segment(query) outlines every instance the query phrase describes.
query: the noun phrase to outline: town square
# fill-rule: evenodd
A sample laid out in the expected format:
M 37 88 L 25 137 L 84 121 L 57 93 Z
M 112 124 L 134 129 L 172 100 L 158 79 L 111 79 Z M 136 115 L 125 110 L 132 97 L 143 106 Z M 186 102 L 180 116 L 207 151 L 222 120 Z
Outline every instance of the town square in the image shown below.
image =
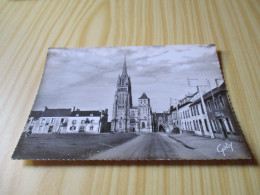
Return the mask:
M 114 49 L 114 55 L 118 54 L 117 68 L 113 72 L 119 76 L 112 78 L 114 91 L 106 91 L 104 87 L 111 84 L 102 79 L 101 73 L 96 75 L 101 77 L 92 76 L 92 80 L 87 81 L 86 75 L 73 69 L 74 74 L 83 79 L 78 81 L 81 85 L 76 84 L 74 80 L 62 81 L 68 83 L 62 88 L 58 85 L 47 84 L 51 79 L 66 78 L 62 75 L 57 77 L 54 73 L 60 70 L 50 67 L 56 63 L 59 68 L 65 62 L 59 60 L 62 50 L 51 48 L 49 56 L 55 56 L 47 60 L 46 68 L 35 104 L 29 116 L 24 131 L 12 158 L 19 159 L 58 159 L 105 160 L 138 160 L 201 159 L 228 159 L 251 158 L 238 123 L 233 111 L 223 77 L 222 77 L 216 51 L 214 45 L 196 45 L 190 46 L 144 47 L 140 49 L 139 47 L 117 49 L 113 48 L 102 48 L 104 53 Z M 150 49 L 154 56 L 166 56 L 152 66 L 144 65 L 139 67 L 132 65 L 141 58 L 138 52 L 145 52 L 142 61 L 150 62 L 153 57 L 146 53 Z M 181 62 L 171 61 L 173 57 L 169 55 L 170 51 L 178 54 Z M 74 51 L 79 57 L 88 52 L 79 49 Z M 80 88 L 85 81 L 84 86 L 93 85 L 92 88 L 86 88 L 86 93 Z M 166 69 L 160 73 L 160 62 L 171 64 L 162 66 Z M 157 79 L 157 83 L 150 82 L 151 78 L 147 74 L 153 75 Z M 96 55 L 98 47 L 87 51 Z M 82 108 L 85 104 L 94 105 L 91 109 Z M 103 94 L 113 97 L 108 104 L 104 104 L 109 100 Z M 198 70 L 204 74 L 200 77 L 194 73 Z M 70 57 L 68 67 L 75 62 Z M 94 58 L 93 63 L 98 59 L 91 54 L 89 58 Z M 73 105 L 78 102 L 82 103 L 77 107 Z M 178 76 L 177 72 L 181 72 L 184 76 Z M 153 73 L 152 67 L 159 72 Z M 68 91 L 64 96 L 63 89 Z M 194 60 L 189 58 L 195 54 Z M 170 72 L 175 71 L 172 78 Z M 106 65 L 107 70 L 104 74 L 110 71 Z M 192 66 L 198 66 L 195 70 Z M 70 71 L 64 74 L 70 75 Z M 169 83 L 172 79 L 175 83 Z M 138 86 L 136 81 L 141 82 Z M 201 53 L 197 53 L 201 48 Z M 154 62 L 158 57 L 153 59 Z

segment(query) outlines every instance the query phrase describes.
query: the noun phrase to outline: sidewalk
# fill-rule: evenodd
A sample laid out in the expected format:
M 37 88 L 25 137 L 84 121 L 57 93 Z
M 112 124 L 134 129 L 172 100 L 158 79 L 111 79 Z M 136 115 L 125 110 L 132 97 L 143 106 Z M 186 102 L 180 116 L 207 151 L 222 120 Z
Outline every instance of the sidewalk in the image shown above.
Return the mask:
M 215 154 L 215 159 L 223 159 L 223 157 L 226 157 L 234 159 L 239 158 L 247 158 L 251 157 L 249 151 L 245 142 L 231 141 L 227 139 L 226 140 L 218 139 L 213 139 L 209 137 L 205 137 L 193 135 L 185 134 L 169 134 L 168 136 L 177 141 L 181 143 L 187 147 L 192 148 L 197 151 L 207 156 L 212 156 L 212 154 Z M 227 144 L 232 144 L 232 149 L 230 148 L 224 151 L 224 155 L 223 152 L 218 152 L 217 149 L 219 145 L 219 150 L 220 150 Z

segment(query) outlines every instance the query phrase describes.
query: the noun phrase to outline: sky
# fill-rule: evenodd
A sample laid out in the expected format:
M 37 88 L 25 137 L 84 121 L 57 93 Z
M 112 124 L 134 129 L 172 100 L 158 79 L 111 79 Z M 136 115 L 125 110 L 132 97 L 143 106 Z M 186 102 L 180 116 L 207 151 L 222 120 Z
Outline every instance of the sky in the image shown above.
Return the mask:
M 84 110 L 92 110 L 109 109 L 109 121 L 111 120 L 114 97 L 118 75 L 122 73 L 125 55 L 128 74 L 131 78 L 133 105 L 137 105 L 138 99 L 144 91 L 151 100 L 151 106 L 153 111 L 159 112 L 168 111 L 170 104 L 170 98 L 175 99 L 179 99 L 184 98 L 186 94 L 196 92 L 195 82 L 190 83 L 194 86 L 188 87 L 187 78 L 194 79 L 198 79 L 198 84 L 208 84 L 205 79 L 209 79 L 210 88 L 216 87 L 215 80 L 217 78 L 223 79 L 220 68 L 215 45 L 176 45 L 174 46 L 149 46 L 115 47 L 79 48 L 51 48 L 49 49 L 41 82 L 33 108 L 33 110 L 43 110 L 46 105 L 49 108 L 70 108 L 74 107 Z

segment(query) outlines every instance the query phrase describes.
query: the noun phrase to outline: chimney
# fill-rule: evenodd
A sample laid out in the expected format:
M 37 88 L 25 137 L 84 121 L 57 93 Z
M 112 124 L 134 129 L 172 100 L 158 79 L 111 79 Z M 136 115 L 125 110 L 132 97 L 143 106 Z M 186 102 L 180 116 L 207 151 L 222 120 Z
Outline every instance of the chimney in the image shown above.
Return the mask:
M 49 109 L 47 108 L 49 107 L 45 106 L 45 111 Z

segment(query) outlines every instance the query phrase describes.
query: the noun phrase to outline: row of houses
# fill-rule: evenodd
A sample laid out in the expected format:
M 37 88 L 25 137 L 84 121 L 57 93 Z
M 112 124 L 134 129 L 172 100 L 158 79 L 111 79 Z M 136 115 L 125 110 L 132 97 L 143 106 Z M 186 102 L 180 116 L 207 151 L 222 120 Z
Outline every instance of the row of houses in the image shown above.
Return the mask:
M 179 104 L 174 107 L 171 107 L 169 114 L 172 122 L 172 128 L 177 129 L 182 133 L 190 133 L 198 135 L 205 136 L 213 138 L 227 138 L 233 140 L 242 140 L 241 131 L 233 112 L 224 82 L 222 84 L 211 90 L 203 94 L 200 88 L 197 86 L 197 92 L 193 94 L 186 95 L 183 99 L 179 100 Z
M 50 109 L 47 107 L 42 111 L 31 111 L 27 122 L 24 131 L 29 131 L 33 133 L 38 133 L 42 134 L 47 133 L 77 133 L 82 132 L 99 133 L 103 132 L 107 129 L 108 121 L 107 123 L 108 115 L 108 110 L 102 110 L 82 111 L 74 108 L 70 109 Z

